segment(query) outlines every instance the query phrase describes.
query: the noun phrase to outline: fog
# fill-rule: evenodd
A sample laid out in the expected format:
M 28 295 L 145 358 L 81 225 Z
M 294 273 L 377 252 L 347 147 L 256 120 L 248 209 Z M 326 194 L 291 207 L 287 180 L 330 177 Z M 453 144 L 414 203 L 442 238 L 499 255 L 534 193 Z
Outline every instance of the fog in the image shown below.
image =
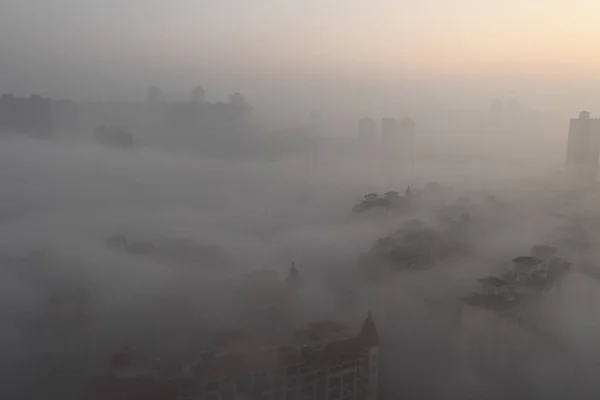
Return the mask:
M 80 400 L 87 384 L 106 372 L 112 355 L 125 349 L 136 350 L 178 367 L 198 357 L 219 330 L 245 330 L 274 343 L 310 321 L 335 319 L 357 329 L 371 311 L 381 337 L 379 399 L 587 399 L 599 397 L 600 272 L 600 193 L 597 183 L 576 180 L 564 170 L 570 118 L 600 102 L 599 53 L 592 51 L 599 36 L 597 1 L 566 2 L 485 2 L 428 0 L 419 2 L 306 0 L 302 2 L 230 1 L 3 0 L 0 15 L 0 350 L 0 397 L 14 399 Z M 507 275 L 515 257 L 527 255 L 539 243 L 554 246 L 571 267 L 531 323 L 468 305 L 464 297 L 481 290 L 480 278 Z M 428 246 L 440 237 L 454 245 L 452 252 L 424 267 L 394 265 L 393 249 L 376 252 L 418 223 L 429 230 Z M 293 264 L 299 269 L 302 282 L 291 312 L 282 312 L 283 304 L 260 303 L 272 293 L 252 284 L 252 272 L 274 271 L 283 282 Z M 395 118 L 393 132 L 383 133 L 383 119 Z M 374 122 L 373 132 L 357 132 L 357 124 Z M 590 246 L 578 247 L 582 230 Z M 388 201 L 384 192 L 401 194 Z M 368 194 L 384 195 L 369 203 Z M 415 201 L 404 194 L 410 185 Z
M 199 351 L 218 327 L 258 323 L 230 284 L 248 271 L 270 268 L 284 278 L 292 261 L 300 268 L 303 283 L 300 322 L 325 317 L 357 322 L 372 310 L 382 337 L 381 398 L 447 399 L 452 398 L 587 398 L 600 389 L 593 377 L 597 372 L 598 297 L 596 284 L 576 274 L 570 278 L 550 328 L 541 333 L 522 331 L 531 337 L 498 339 L 498 346 L 510 346 L 519 358 L 485 372 L 465 355 L 481 350 L 462 338 L 459 297 L 477 289 L 475 280 L 490 274 L 537 243 L 543 243 L 562 222 L 556 214 L 597 216 L 597 192 L 575 189 L 554 171 L 560 161 L 551 156 L 532 158 L 510 156 L 457 161 L 437 155 L 421 155 L 410 165 L 363 155 L 328 152 L 304 156 L 288 156 L 274 160 L 215 158 L 140 146 L 132 151 L 108 148 L 88 142 L 51 141 L 12 136 L 3 138 L 0 153 L 0 181 L 2 185 L 0 240 L 3 316 L 1 329 L 4 377 L 1 394 L 11 398 L 77 399 L 88 380 L 105 369 L 109 356 L 123 347 L 140 348 L 177 361 Z M 389 234 L 411 218 L 432 219 L 436 211 L 465 196 L 477 204 L 490 194 L 509 203 L 511 210 L 499 215 L 485 206 L 477 212 L 477 220 L 490 229 L 472 240 L 473 251 L 466 257 L 440 262 L 425 271 L 400 271 L 383 282 L 371 282 L 358 272 L 357 260 L 379 237 Z M 430 181 L 440 182 L 451 190 L 414 214 L 393 216 L 377 214 L 353 215 L 351 209 L 365 193 L 423 187 Z M 218 246 L 224 253 L 191 265 L 174 259 L 122 253 L 106 243 L 113 234 L 155 243 L 183 238 L 202 245 Z M 56 296 L 64 296 L 83 310 L 80 317 L 54 315 L 47 303 Z M 597 250 L 594 246 L 584 257 L 597 262 Z M 588 230 L 595 240 L 600 231 L 591 221 Z

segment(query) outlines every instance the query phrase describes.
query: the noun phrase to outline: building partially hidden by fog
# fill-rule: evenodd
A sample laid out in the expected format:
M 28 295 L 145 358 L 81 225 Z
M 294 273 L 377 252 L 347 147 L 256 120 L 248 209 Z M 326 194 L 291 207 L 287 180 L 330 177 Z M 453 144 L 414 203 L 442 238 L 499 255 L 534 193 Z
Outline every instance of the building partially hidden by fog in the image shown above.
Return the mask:
M 594 118 L 590 118 L 590 113 L 586 111 L 581 111 L 578 119 L 577 117 L 570 120 L 567 148 L 566 165 L 567 172 L 573 176 L 586 179 L 596 179 L 598 172 L 598 168 L 600 144 L 600 119 Z
M 53 131 L 52 100 L 35 95 L 28 97 L 19 97 L 9 94 L 5 94 L 0 97 L 0 130 L 11 133 L 27 134 L 39 137 L 46 137 L 51 135 Z
M 361 141 L 365 143 L 371 143 L 376 141 L 377 137 L 377 122 L 373 118 L 367 117 L 368 118 L 363 118 L 359 120 L 358 125 L 358 136 Z
M 159 88 L 155 86 L 153 86 L 148 89 L 147 94 L 147 102 L 152 105 L 160 104 L 160 103 L 164 102 L 163 94 Z
M 197 86 L 192 92 L 192 101 L 198 105 L 201 105 L 205 104 L 206 100 L 205 91 L 201 86 Z
M 125 349 L 114 354 L 105 372 L 93 378 L 84 389 L 82 400 L 196 400 L 233 400 L 237 399 L 288 400 L 376 400 L 379 392 L 380 337 L 372 315 L 368 314 L 360 329 L 329 319 L 290 325 L 288 329 L 284 320 L 275 318 L 273 311 L 279 310 L 288 320 L 301 303 L 299 270 L 292 265 L 286 282 L 281 281 L 275 272 L 270 270 L 254 271 L 243 278 L 236 290 L 244 304 L 244 313 L 249 319 L 261 321 L 260 328 L 251 323 L 219 328 L 212 332 L 213 340 L 209 340 L 203 348 L 190 348 L 187 355 L 180 357 L 158 357 L 143 350 Z M 269 327 L 264 326 L 264 316 L 269 316 Z

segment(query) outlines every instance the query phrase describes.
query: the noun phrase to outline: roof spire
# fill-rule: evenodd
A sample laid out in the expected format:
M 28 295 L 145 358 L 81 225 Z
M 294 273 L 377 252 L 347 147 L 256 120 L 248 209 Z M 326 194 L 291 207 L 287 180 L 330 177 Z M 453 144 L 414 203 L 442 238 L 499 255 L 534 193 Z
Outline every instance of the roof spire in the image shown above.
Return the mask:
M 292 265 L 289 271 L 288 277 L 287 278 L 287 282 L 289 286 L 296 288 L 299 286 L 300 282 L 300 275 L 298 270 L 295 265 L 295 262 L 292 262 Z

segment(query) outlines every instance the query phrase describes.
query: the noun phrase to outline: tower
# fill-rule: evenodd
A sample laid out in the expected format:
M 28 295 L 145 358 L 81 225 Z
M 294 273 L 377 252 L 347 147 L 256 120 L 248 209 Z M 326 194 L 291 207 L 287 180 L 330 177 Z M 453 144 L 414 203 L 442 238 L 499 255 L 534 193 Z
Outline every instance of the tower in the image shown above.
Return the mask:
M 150 104 L 154 105 L 159 104 L 163 102 L 163 97 L 162 93 L 158 87 L 154 86 L 153 86 L 148 89 L 147 96 L 147 102 Z
M 192 101 L 199 105 L 204 104 L 206 100 L 205 97 L 205 91 L 201 86 L 197 86 L 192 92 Z
M 379 360 L 380 354 L 380 337 L 372 316 L 371 312 L 369 312 L 357 337 L 360 347 L 365 350 L 362 357 L 361 392 L 361 398 L 367 400 L 374 400 L 377 398 L 378 386 Z
M 300 285 L 300 275 L 298 270 L 293 262 L 287 278 L 287 282 L 288 286 L 294 289 L 298 288 Z
M 598 173 L 598 167 L 600 144 L 600 119 L 590 118 L 590 113 L 586 111 L 582 111 L 578 117 L 570 120 L 567 148 L 566 163 L 566 171 L 574 177 L 581 178 L 588 180 L 595 180 Z
M 377 124 L 375 120 L 369 117 L 365 118 L 359 119 L 358 126 L 358 133 L 359 139 L 366 143 L 375 141 L 377 136 Z

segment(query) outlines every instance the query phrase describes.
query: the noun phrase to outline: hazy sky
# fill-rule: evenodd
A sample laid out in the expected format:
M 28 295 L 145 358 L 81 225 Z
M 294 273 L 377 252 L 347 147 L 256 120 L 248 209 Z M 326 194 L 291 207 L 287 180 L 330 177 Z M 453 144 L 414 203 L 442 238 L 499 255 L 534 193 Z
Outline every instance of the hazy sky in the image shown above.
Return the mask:
M 504 84 L 500 79 L 536 79 L 565 84 L 590 78 L 597 85 L 600 55 L 596 42 L 600 36 L 600 2 L 593 0 L 568 1 L 564 0 L 453 0 L 369 0 L 172 0 L 2 0 L 0 16 L 0 87 L 5 91 L 45 91 L 87 97 L 117 95 L 142 88 L 153 82 L 177 91 L 198 80 L 225 93 L 248 82 L 271 79 L 287 82 L 318 79 L 399 81 L 404 77 L 431 79 L 491 79 L 499 85 Z

